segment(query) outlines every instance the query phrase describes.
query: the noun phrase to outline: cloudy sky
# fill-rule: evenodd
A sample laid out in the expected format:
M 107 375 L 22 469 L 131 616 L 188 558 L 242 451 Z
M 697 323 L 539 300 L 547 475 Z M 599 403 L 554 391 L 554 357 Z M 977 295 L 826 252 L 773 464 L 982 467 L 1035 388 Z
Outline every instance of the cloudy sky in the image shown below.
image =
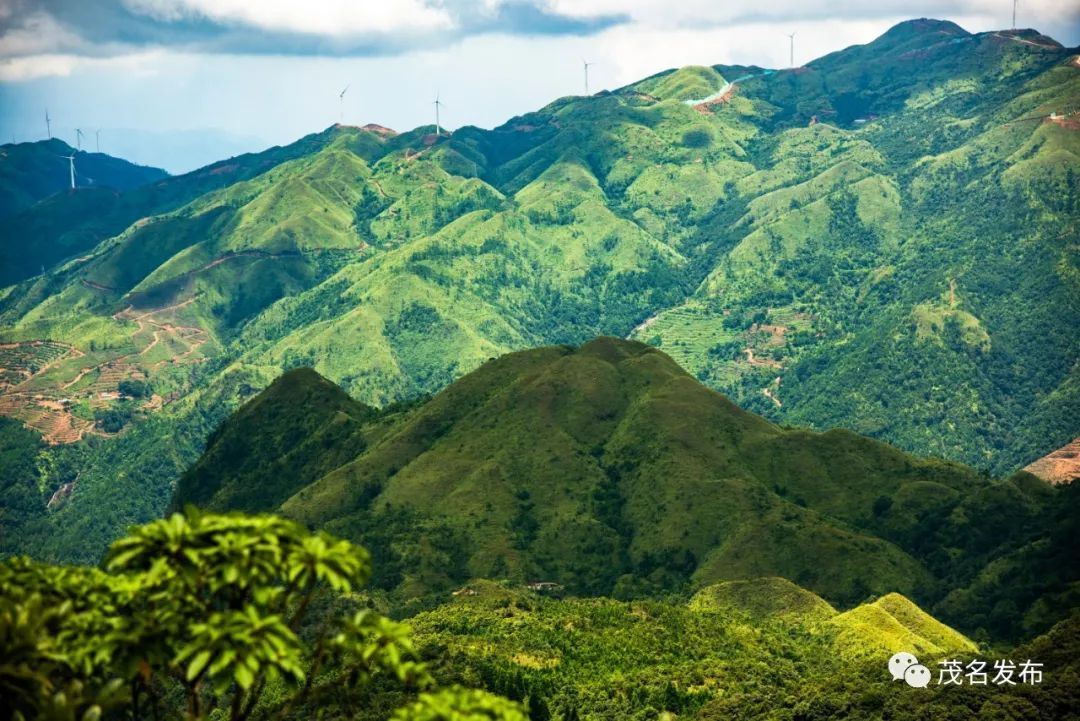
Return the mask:
M 922 16 L 951 19 L 972 32 L 1010 27 L 1011 0 L 438 0 L 0 0 L 0 142 L 44 138 L 47 107 L 55 134 L 74 144 L 75 126 L 88 132 L 84 145 L 92 150 L 100 138 L 101 150 L 182 171 L 225 155 L 290 141 L 342 119 L 348 123 L 375 122 L 401 130 L 432 122 L 432 101 L 437 91 L 445 104 L 441 117 L 449 127 L 471 124 L 489 127 L 564 95 L 582 92 L 582 60 L 590 60 L 590 89 L 614 88 L 672 66 L 727 63 L 787 66 L 787 33 L 796 32 L 796 62 L 805 62 L 833 50 L 871 40 L 899 20 Z M 1019 0 L 1018 26 L 1034 27 L 1069 46 L 1080 46 L 1080 0 Z

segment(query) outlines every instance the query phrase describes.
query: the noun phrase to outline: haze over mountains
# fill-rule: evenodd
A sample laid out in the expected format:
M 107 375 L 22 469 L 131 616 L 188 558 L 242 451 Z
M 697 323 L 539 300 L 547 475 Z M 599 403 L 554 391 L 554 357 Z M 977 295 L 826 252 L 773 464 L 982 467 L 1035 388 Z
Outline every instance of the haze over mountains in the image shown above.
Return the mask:
M 32 143 L 7 144 L 0 147 L 0 218 L 5 218 L 25 209 L 46 198 L 71 188 L 71 155 L 77 168 L 74 180 L 76 188 L 102 187 L 118 191 L 126 191 L 166 177 L 167 173 L 161 169 L 142 166 L 102 153 L 77 150 L 61 140 L 55 139 Z
M 0 295 L 4 415 L 5 441 L 20 459 L 39 452 L 25 424 L 61 444 L 8 480 L 36 527 L 10 542 L 54 557 L 90 560 L 126 525 L 161 513 L 177 479 L 227 412 L 288 369 L 309 365 L 372 408 L 435 391 L 506 351 L 612 335 L 656 344 L 698 379 L 775 422 L 857 431 L 921 455 L 938 455 L 1004 476 L 1075 437 L 1080 398 L 1075 328 L 1080 327 L 1080 262 L 1076 250 L 1079 68 L 1076 53 L 1032 31 L 969 34 L 952 23 L 921 19 L 899 25 L 872 43 L 843 50 L 792 70 L 716 66 L 670 70 L 612 93 L 562 99 L 492 130 L 465 128 L 437 137 L 432 126 L 398 134 L 382 128 L 333 127 L 285 147 L 232 159 L 118 194 L 82 190 L 45 199 L 3 223 L 6 284 Z M 120 394 L 120 381 L 147 381 L 148 395 Z

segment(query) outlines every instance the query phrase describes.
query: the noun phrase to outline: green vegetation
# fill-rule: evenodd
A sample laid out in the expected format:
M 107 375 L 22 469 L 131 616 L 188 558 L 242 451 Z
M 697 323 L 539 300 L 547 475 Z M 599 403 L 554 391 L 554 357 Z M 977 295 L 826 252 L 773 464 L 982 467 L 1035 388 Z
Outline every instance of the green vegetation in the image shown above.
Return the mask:
M 375 415 L 310 370 L 289 372 L 248 403 L 215 433 L 202 459 L 180 480 L 172 506 L 195 502 L 217 510 L 270 510 L 367 545 L 378 562 L 373 584 L 408 612 L 423 608 L 473 577 L 556 581 L 572 594 L 640 598 L 668 597 L 711 586 L 694 598 L 699 607 L 747 606 L 742 579 L 778 575 L 756 615 L 833 615 L 828 603 L 818 609 L 792 581 L 844 609 L 893 591 L 905 594 L 980 638 L 1016 640 L 1044 631 L 1074 608 L 1078 568 L 1068 555 L 1080 489 L 1054 488 L 1025 474 L 996 483 L 963 466 L 916 459 L 884 444 L 843 431 L 785 430 L 742 410 L 690 377 L 662 352 L 636 342 L 602 338 L 576 348 L 561 346 L 509 354 L 486 363 L 429 400 Z
M 484 692 L 455 689 L 433 691 L 433 679 L 417 657 L 408 628 L 364 607 L 363 599 L 354 593 L 370 576 L 369 555 L 362 549 L 324 534 L 310 534 L 296 525 L 273 517 L 214 516 L 188 513 L 140 527 L 112 547 L 104 570 L 47 566 L 16 557 L 0 565 L 0 688 L 4 691 L 5 712 L 15 719 L 78 718 L 87 721 L 117 712 L 136 718 L 228 719 L 234 721 L 298 717 L 330 705 L 336 712 L 332 718 L 355 717 L 350 711 L 370 707 L 370 687 L 384 689 L 389 682 L 425 691 L 410 707 L 400 709 L 393 718 L 422 720 L 487 719 L 525 720 L 519 706 Z
M 50 196 L 70 189 L 70 170 L 68 157 L 74 155 L 77 170 L 76 188 L 88 187 L 92 183 L 95 188 L 125 191 L 165 178 L 169 175 L 161 169 L 141 166 L 101 153 L 79 151 L 56 138 L 45 141 L 5 144 L 0 146 L 0 218 L 15 214 Z
M 576 592 L 636 597 L 687 590 L 718 581 L 780 574 L 844 607 L 896 590 L 971 631 L 1017 640 L 1046 629 L 1068 609 L 1074 573 L 1057 513 L 1075 499 L 1009 473 L 1075 436 L 1080 404 L 1075 327 L 1080 326 L 1078 257 L 1073 246 L 1080 133 L 1047 118 L 1080 92 L 1073 55 L 1039 35 L 969 34 L 949 23 L 913 20 L 865 46 L 850 48 L 791 71 L 725 67 L 672 70 L 611 93 L 561 99 L 492 130 L 461 128 L 449 136 L 337 126 L 294 143 L 98 199 L 85 190 L 53 196 L 6 220 L 0 234 L 21 259 L 0 296 L 3 414 L 42 430 L 56 446 L 32 449 L 13 424 L 0 426 L 23 471 L 4 482 L 2 554 L 94 563 L 127 525 L 161 516 L 181 476 L 225 418 L 285 371 L 309 366 L 371 409 L 451 389 L 431 402 L 378 416 L 338 397 L 313 399 L 343 413 L 259 424 L 270 439 L 309 438 L 287 457 L 257 445 L 260 433 L 222 432 L 244 460 L 221 451 L 179 485 L 211 507 L 278 508 L 367 543 L 378 560 L 375 583 L 404 597 L 439 593 L 469 576 L 557 576 Z M 773 422 L 838 432 L 789 431 L 737 413 L 650 354 L 609 348 L 637 360 L 612 364 L 594 349 L 565 361 L 572 384 L 536 358 L 563 358 L 551 348 L 535 358 L 539 387 L 529 386 L 509 350 L 585 342 L 599 335 L 631 336 L 659 346 L 698 379 Z M 449 385 L 479 367 L 509 374 L 506 395 L 476 395 L 469 382 L 504 388 L 489 374 Z M 979 469 L 915 460 L 850 432 Z M 640 383 L 639 363 L 656 365 L 666 397 Z M 686 104 L 730 83 L 728 101 L 698 109 Z M 130 395 L 135 381 L 149 383 L 151 397 Z M 471 402 L 499 423 L 468 414 Z M 342 449 L 323 459 L 322 443 Z
M 997 652 L 979 651 L 969 640 L 941 625 L 902 597 L 890 596 L 831 619 L 819 615 L 827 604 L 805 591 L 789 590 L 767 580 L 743 584 L 757 592 L 748 610 L 735 603 L 718 606 L 649 601 L 621 602 L 604 599 L 549 600 L 502 585 L 480 582 L 469 585 L 478 595 L 463 597 L 412 619 L 419 648 L 443 660 L 434 668 L 446 678 L 482 682 L 486 688 L 529 698 L 532 719 L 633 719 L 682 718 L 706 721 L 733 718 L 798 719 L 968 719 L 1024 717 L 1042 719 L 1075 718 L 1076 681 L 1079 620 L 1074 616 L 1024 648 Z M 936 672 L 942 659 L 999 658 L 1038 659 L 1047 665 L 1042 686 L 932 687 L 915 691 L 890 679 L 885 662 L 897 650 L 920 649 L 918 659 Z M 811 614 L 760 615 L 754 607 L 763 601 L 773 605 L 772 591 L 810 599 Z M 909 629 L 896 635 L 897 620 L 880 608 L 904 603 L 942 646 Z M 847 630 L 843 617 L 859 615 L 863 610 L 880 610 L 885 620 L 860 626 L 857 634 Z
M 1080 410 L 1080 258 L 1075 249 L 1080 132 L 1049 114 L 1074 111 L 1080 80 L 1073 54 L 1035 32 L 970 34 L 953 24 L 922 19 L 900 24 L 878 39 L 787 71 L 728 66 L 680 68 L 589 98 L 563 98 L 492 130 L 462 128 L 449 135 L 340 127 L 171 179 L 86 153 L 81 162 L 113 163 L 118 191 L 94 187 L 56 194 L 53 161 L 38 162 L 48 143 L 5 146 L 0 173 L 0 532 L 0 694 L 15 718 L 358 719 L 592 719 L 1065 719 L 1080 709 L 1080 565 L 1075 551 L 1080 485 L 1053 487 L 1016 469 L 1074 437 Z M 1042 686 L 910 689 L 887 678 L 884 659 L 904 649 L 932 667 L 945 658 L 1030 658 L 1046 664 Z M 530 580 L 556 583 L 555 599 L 526 590 Z
M 772 577 L 706 587 L 690 602 L 544 598 L 510 582 L 471 581 L 467 593 L 413 617 L 407 627 L 375 611 L 380 599 L 360 592 L 372 569 L 364 549 L 272 516 L 210 515 L 190 511 L 136 529 L 113 545 L 102 569 L 45 565 L 17 557 L 0 563 L 0 682 L 7 712 L 15 719 L 91 719 L 121 716 L 187 719 L 341 719 L 414 721 L 511 721 L 586 718 L 614 721 L 683 718 L 707 721 L 732 717 L 824 719 L 1015 718 L 1044 720 L 1076 718 L 1080 620 L 1074 615 L 1023 647 L 989 652 L 932 618 L 904 597 L 893 593 L 839 615 L 820 597 Z M 918 692 L 891 680 L 885 662 L 896 651 L 913 652 L 933 670 L 945 659 L 1030 658 L 1044 664 L 1041 685 L 935 686 Z

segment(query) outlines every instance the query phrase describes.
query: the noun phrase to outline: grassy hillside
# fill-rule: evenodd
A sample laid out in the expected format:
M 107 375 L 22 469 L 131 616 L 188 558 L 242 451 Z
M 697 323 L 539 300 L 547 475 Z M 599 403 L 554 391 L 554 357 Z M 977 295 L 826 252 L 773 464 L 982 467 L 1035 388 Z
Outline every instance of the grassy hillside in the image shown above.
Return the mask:
M 203 457 L 180 482 L 172 506 L 193 502 L 214 510 L 268 509 L 368 545 L 379 561 L 376 585 L 413 610 L 473 577 L 557 582 L 571 593 L 626 598 L 656 597 L 699 590 L 694 607 L 744 606 L 758 592 L 769 599 L 753 612 L 760 617 L 835 614 L 803 596 L 793 582 L 844 608 L 893 590 L 940 607 L 948 620 L 984 637 L 1017 638 L 1044 630 L 1074 605 L 1077 564 L 1049 565 L 1066 553 L 1077 493 L 1024 476 L 995 483 L 960 465 L 917 459 L 879 442 L 842 431 L 820 433 L 774 426 L 700 384 L 662 353 L 644 344 L 602 337 L 579 347 L 559 346 L 509 354 L 488 362 L 425 402 L 374 416 L 311 371 L 291 371 L 246 405 L 217 431 Z M 893 614 L 899 636 L 913 629 L 905 610 L 887 603 L 864 613 Z M 1001 576 L 1022 570 L 1031 583 L 1007 585 Z M 740 581 L 777 575 L 765 588 Z M 932 646 L 941 637 L 915 628 Z M 858 617 L 848 626 L 858 635 Z
M 724 582 L 704 587 L 695 594 L 688 604 L 691 609 L 699 611 L 737 611 L 749 614 L 754 619 L 780 618 L 809 623 L 825 621 L 838 615 L 836 610 L 822 598 L 781 577 L 765 577 L 761 578 Z
M 318 150 L 339 134 L 335 128 L 307 136 L 289 145 L 227 159 L 180 176 L 169 177 L 163 172 L 131 165 L 102 154 L 76 153 L 77 176 L 76 191 L 67 193 L 68 166 L 65 160 L 49 154 L 54 149 L 61 155 L 70 155 L 74 150 L 59 141 L 1 147 L 11 149 L 11 157 L 37 160 L 47 166 L 51 184 L 59 177 L 64 183 L 30 202 L 23 203 L 9 213 L 0 213 L 0 236 L 5 240 L 0 250 L 6 263 L 0 264 L 0 285 L 8 285 L 38 274 L 42 269 L 91 250 L 99 243 L 120 233 L 134 223 L 175 209 L 206 193 L 261 174 L 282 162 Z M 16 174 L 19 189 L 34 187 L 24 173 Z M 96 181 L 91 183 L 79 181 L 84 169 Z M 117 171 L 110 170 L 112 164 L 121 165 Z M 63 165 L 57 177 L 57 164 Z
M 338 387 L 308 369 L 297 369 L 281 376 L 264 391 L 243 406 L 207 440 L 207 452 L 179 479 L 176 505 L 191 503 L 204 507 L 259 512 L 273 509 L 303 487 L 363 452 L 366 445 L 362 424 L 374 415 L 373 410 L 354 401 Z
M 969 34 L 949 23 L 920 21 L 901 24 L 873 43 L 832 54 L 793 72 L 764 75 L 751 69 L 717 68 L 726 76 L 751 75 L 741 86 L 747 105 L 760 98 L 774 108 L 769 139 L 757 145 L 760 170 L 736 182 L 749 200 L 746 213 L 728 228 L 737 240 L 688 302 L 660 314 L 635 335 L 661 345 L 705 381 L 729 392 L 742 404 L 773 417 L 821 428 L 840 426 L 893 441 L 907 449 L 957 459 L 998 473 L 1014 469 L 1049 438 L 1068 440 L 1063 416 L 1075 410 L 1075 343 L 1052 318 L 1063 313 L 1075 326 L 1077 311 L 1076 259 L 1068 248 L 1078 210 L 1073 203 L 1080 134 L 1047 120 L 1054 107 L 1070 108 L 1080 78 L 1070 54 L 1045 37 L 1000 33 Z M 1016 364 L 1038 353 L 1043 371 L 1026 377 L 1015 372 Z

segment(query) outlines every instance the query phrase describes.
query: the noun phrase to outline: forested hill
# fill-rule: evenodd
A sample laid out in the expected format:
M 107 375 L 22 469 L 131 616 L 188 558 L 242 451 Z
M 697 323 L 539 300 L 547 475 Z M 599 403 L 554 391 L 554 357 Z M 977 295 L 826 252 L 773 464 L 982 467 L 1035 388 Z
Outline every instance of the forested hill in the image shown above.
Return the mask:
M 9 216 L 47 197 L 71 188 L 71 167 L 70 156 L 74 156 L 76 188 L 101 187 L 116 190 L 128 190 L 167 177 L 169 173 L 158 168 L 142 166 L 103 153 L 85 151 L 71 147 L 64 141 L 54 138 L 46 141 L 15 143 L 0 145 L 0 217 Z
M 226 159 L 183 175 L 169 177 L 164 171 L 138 166 L 101 154 L 76 151 L 58 140 L 1 147 L 8 161 L 0 166 L 0 206 L 11 205 L 11 214 L 0 213 L 0 285 L 7 285 L 31 277 L 63 260 L 83 255 L 101 242 L 123 231 L 135 222 L 173 210 L 206 193 L 262 173 L 284 161 L 320 149 L 336 135 L 335 128 L 304 137 L 287 146 Z M 67 156 L 75 154 L 76 190 L 69 191 L 70 169 Z
M 274 511 L 364 544 L 377 559 L 375 583 L 401 602 L 440 597 L 473 577 L 552 580 L 574 594 L 641 598 L 682 592 L 720 581 L 770 575 L 783 576 L 846 608 L 870 596 L 897 591 L 937 608 L 939 616 L 967 631 L 1012 639 L 1044 630 L 1067 613 L 1076 564 L 1068 563 L 1078 492 L 1053 488 L 1025 474 L 996 483 L 963 466 L 914 458 L 892 447 L 845 431 L 786 430 L 744 411 L 691 377 L 662 352 L 637 342 L 602 337 L 577 348 L 558 346 L 509 354 L 486 363 L 423 404 L 376 413 L 363 407 L 308 369 L 288 372 L 221 426 L 204 455 L 180 481 L 172 507 L 194 503 L 214 511 Z
M 16 244 L 49 254 L 45 272 L 0 291 L 1 412 L 60 444 L 7 483 L 43 530 L 10 540 L 10 545 L 90 561 L 128 524 L 160 514 L 176 481 L 226 414 L 288 369 L 309 365 L 371 408 L 439 390 L 489 359 L 516 349 L 626 335 L 659 347 L 700 380 L 775 423 L 854 430 L 917 454 L 941 456 L 1002 477 L 1075 438 L 1080 396 L 1075 328 L 1080 326 L 1080 259 L 1076 253 L 1079 69 L 1077 54 L 1031 31 L 969 34 L 949 22 L 904 22 L 878 39 L 791 70 L 696 66 L 668 71 L 613 92 L 561 99 L 492 130 L 467 127 L 439 136 L 431 126 L 398 134 L 379 127 L 335 127 L 300 141 L 126 193 L 117 212 L 52 212 L 40 202 L 14 230 L 41 242 Z M 10 448 L 34 446 L 12 429 Z

